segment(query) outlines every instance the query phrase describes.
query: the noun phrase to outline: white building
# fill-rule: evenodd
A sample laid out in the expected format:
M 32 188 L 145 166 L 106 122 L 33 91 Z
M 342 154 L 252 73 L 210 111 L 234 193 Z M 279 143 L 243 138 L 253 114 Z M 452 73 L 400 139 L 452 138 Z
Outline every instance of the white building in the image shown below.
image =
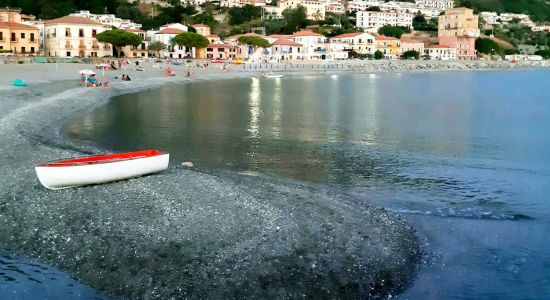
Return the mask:
M 87 18 L 71 16 L 67 16 L 56 19 L 45 21 L 45 31 L 46 35 L 45 52 L 46 56 L 71 57 L 77 56 L 84 57 L 97 57 L 112 56 L 113 52 L 110 44 L 99 43 L 95 38 L 97 34 L 110 29 L 109 27 Z
M 543 60 L 542 56 L 536 55 L 524 55 L 516 54 L 514 55 L 505 55 L 505 60 L 514 61 L 539 61 Z
M 161 26 L 158 31 L 149 31 L 147 34 L 151 42 L 159 41 L 167 45 L 167 49 L 162 51 L 159 53 L 161 57 L 170 58 L 184 58 L 188 54 L 184 46 L 172 45 L 172 39 L 177 35 L 184 32 L 188 32 L 188 26 L 178 23 L 172 23 Z
M 75 13 L 73 13 L 68 16 L 80 17 L 87 18 L 95 21 L 101 24 L 111 27 L 115 27 L 121 29 L 139 29 L 143 26 L 141 24 L 137 24 L 130 20 L 118 18 L 112 14 L 93 14 L 86 10 L 82 10 Z
M 266 0 L 220 0 L 220 6 L 223 7 L 242 7 L 248 4 L 249 5 L 257 6 L 261 7 L 266 6 Z
M 293 60 L 302 58 L 303 46 L 300 44 L 290 40 L 281 38 L 282 39 L 278 39 L 271 43 L 271 48 L 270 53 L 272 59 L 281 60 Z
M 448 46 L 438 45 L 429 45 L 431 46 L 426 46 L 424 52 L 428 56 L 430 60 L 456 60 L 457 58 L 457 50 L 454 48 Z
M 416 0 L 415 3 L 418 8 L 434 8 L 440 10 L 438 11 L 442 11 L 454 8 L 454 0 Z
M 511 22 L 515 19 L 519 20 L 520 24 L 523 24 L 531 27 L 535 26 L 534 22 L 531 20 L 529 15 L 523 14 L 503 13 L 499 15 L 495 12 L 482 12 L 478 15 L 484 20 L 486 24 L 492 25 L 497 24 L 507 24 Z
M 327 3 L 325 0 L 321 1 L 313 0 L 282 0 L 276 4 L 278 6 L 268 6 L 264 7 L 264 11 L 272 17 L 278 19 L 282 18 L 282 13 L 285 9 L 290 8 L 294 8 L 300 5 L 306 7 L 306 18 L 312 20 L 324 20 L 325 18 Z
M 356 25 L 359 28 L 363 28 L 369 32 L 377 32 L 379 28 L 380 28 L 386 25 L 397 26 L 412 27 L 412 21 L 415 15 L 411 13 L 400 13 L 394 10 L 392 11 L 361 11 L 357 12 Z
M 323 35 L 306 30 L 302 30 L 297 32 L 296 32 L 290 37 L 293 41 L 302 45 L 303 52 L 302 57 L 307 60 L 316 59 L 323 59 L 332 58 L 329 53 L 329 48 L 327 43 L 327 39 Z
M 376 6 L 380 6 L 383 1 L 377 0 L 352 0 L 348 2 L 348 10 L 353 11 L 353 10 L 358 11 L 363 11 L 367 9 L 369 7 Z
M 369 33 L 359 32 L 353 33 L 347 33 L 343 34 L 330 38 L 330 51 L 333 52 L 349 51 L 353 51 L 360 54 L 374 54 L 376 50 L 375 41 L 375 37 Z
M 550 32 L 550 25 L 541 25 L 539 26 L 535 26 L 530 29 L 534 32 Z

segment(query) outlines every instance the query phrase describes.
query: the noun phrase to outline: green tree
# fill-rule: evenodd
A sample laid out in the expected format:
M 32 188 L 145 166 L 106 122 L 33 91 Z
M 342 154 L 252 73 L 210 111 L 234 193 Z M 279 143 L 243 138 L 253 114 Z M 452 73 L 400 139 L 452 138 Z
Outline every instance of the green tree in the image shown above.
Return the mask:
M 214 19 L 213 15 L 207 12 L 202 12 L 204 13 L 196 14 L 192 19 L 194 24 L 204 24 L 209 26 L 211 30 L 211 31 L 215 31 L 218 25 L 218 21 Z
M 198 49 L 200 48 L 204 48 L 209 44 L 209 40 L 203 36 L 199 34 L 191 32 L 184 32 L 175 36 L 172 40 L 172 44 L 175 45 L 183 46 L 190 50 L 193 47 Z
M 545 59 L 550 59 L 550 50 L 539 50 L 535 52 L 535 55 L 539 55 L 543 57 Z
M 409 28 L 408 27 L 400 26 L 396 26 L 386 25 L 380 28 L 379 28 L 378 32 L 380 35 L 389 36 L 393 37 L 400 38 L 402 34 L 411 32 Z
M 133 33 L 118 29 L 112 29 L 100 33 L 96 35 L 97 41 L 104 43 L 108 43 L 112 45 L 116 51 L 116 56 L 120 55 L 120 51 L 122 47 L 129 45 L 137 46 L 137 45 L 141 44 L 142 40 L 139 36 Z
M 488 54 L 502 54 L 503 52 L 502 48 L 494 41 L 492 39 L 486 38 L 477 38 L 475 42 L 475 48 L 479 53 Z
M 307 16 L 306 9 L 303 5 L 299 5 L 294 8 L 288 8 L 283 11 L 282 14 L 284 18 L 285 22 L 284 33 L 290 34 L 300 29 L 305 27 L 307 24 Z
M 374 58 L 377 60 L 379 60 L 383 58 L 384 57 L 383 53 L 379 50 L 377 50 L 374 55 Z
M 263 25 L 266 29 L 266 34 L 268 34 L 268 35 L 281 33 L 283 29 L 285 24 L 281 21 L 276 19 L 269 19 L 264 21 Z
M 228 11 L 229 21 L 228 21 L 230 25 L 239 25 L 257 18 L 261 17 L 262 8 L 247 4 L 241 8 L 239 7 L 231 7 Z
M 422 31 L 437 31 L 437 18 L 427 19 L 426 20 L 425 16 L 419 13 L 419 14 L 415 15 L 413 19 L 412 25 L 415 30 Z
M 258 47 L 265 48 L 270 47 L 270 43 L 267 40 L 260 37 L 252 36 L 242 36 L 238 38 L 238 42 L 251 46 L 255 48 L 260 48 Z
M 159 56 L 160 58 L 160 51 L 165 50 L 167 47 L 167 45 L 159 41 L 155 41 L 155 42 L 150 43 L 148 49 L 149 47 L 149 50 L 155 51 L 157 59 Z
M 401 57 L 403 59 L 419 59 L 420 55 L 421 54 L 417 51 L 413 50 L 409 50 L 409 51 L 404 52 Z

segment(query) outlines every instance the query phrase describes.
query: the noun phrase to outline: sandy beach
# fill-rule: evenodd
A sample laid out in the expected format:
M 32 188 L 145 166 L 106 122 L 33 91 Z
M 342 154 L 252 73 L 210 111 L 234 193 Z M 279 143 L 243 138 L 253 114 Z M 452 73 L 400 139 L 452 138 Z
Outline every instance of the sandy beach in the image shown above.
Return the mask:
M 238 174 L 223 178 L 178 167 L 176 162 L 164 173 L 111 184 L 57 191 L 43 189 L 35 176 L 33 166 L 39 162 L 103 151 L 71 144 L 59 133 L 63 125 L 76 114 L 83 113 L 103 105 L 113 96 L 146 90 L 170 83 L 179 84 L 195 80 L 218 80 L 255 75 L 259 72 L 214 69 L 198 70 L 191 78 L 185 78 L 183 69 L 176 67 L 177 77 L 165 77 L 162 69 L 146 66 L 146 72 L 129 70 L 110 73 L 113 88 L 85 88 L 79 86 L 78 70 L 95 66 L 76 64 L 34 64 L 30 65 L 2 65 L 0 129 L 1 151 L 0 204 L 0 248 L 5 251 L 33 257 L 66 271 L 72 276 L 108 295 L 136 298 L 237 297 L 294 297 L 311 294 L 335 297 L 381 296 L 400 292 L 409 284 L 420 256 L 420 250 L 413 229 L 396 216 L 381 209 L 355 204 L 345 197 L 294 183 L 293 191 L 287 191 L 288 182 L 268 181 Z M 10 87 L 10 82 L 18 78 L 29 83 L 27 88 Z M 123 82 L 113 77 L 128 73 L 134 81 Z

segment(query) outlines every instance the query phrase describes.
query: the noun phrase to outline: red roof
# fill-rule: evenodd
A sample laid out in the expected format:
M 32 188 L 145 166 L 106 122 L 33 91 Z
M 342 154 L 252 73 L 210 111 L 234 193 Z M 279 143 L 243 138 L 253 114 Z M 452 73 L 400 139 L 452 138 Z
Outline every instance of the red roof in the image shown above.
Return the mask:
M 135 33 L 144 33 L 145 31 L 138 29 L 124 29 L 125 31 Z
M 20 29 L 27 30 L 38 30 L 38 28 L 24 24 L 13 22 L 0 22 L 0 28 Z
M 239 38 L 240 37 L 244 36 L 251 37 L 259 37 L 266 38 L 263 36 L 258 34 L 252 33 L 247 33 L 245 34 L 239 34 L 228 37 L 227 39 L 235 39 L 235 40 Z
M 378 40 L 400 40 L 396 38 L 395 37 L 381 36 L 376 36 L 375 39 Z
M 451 48 L 453 47 L 442 45 L 431 45 L 429 46 L 424 47 L 426 48 Z
M 305 30 L 300 30 L 302 31 L 295 32 L 292 36 L 296 37 L 297 36 L 322 36 L 321 34 L 312 32 L 313 31 Z
M 285 39 L 277 39 L 276 41 L 271 44 L 274 45 L 279 45 L 290 46 L 301 47 L 302 45 L 298 43 Z
M 210 43 L 206 46 L 209 47 L 227 48 L 235 48 L 232 46 L 227 44 L 219 43 Z
M 157 32 L 156 34 L 179 34 L 184 32 L 184 31 L 179 29 L 173 28 L 166 28 L 162 30 Z
M 351 33 L 347 33 L 341 34 L 337 36 L 332 37 L 334 38 L 344 38 L 353 37 L 363 34 L 363 32 L 355 32 Z
M 45 21 L 46 26 L 47 25 L 54 24 L 71 24 L 86 25 L 90 25 L 105 26 L 95 21 L 84 17 L 70 16 L 65 16 L 60 18 Z
M 211 35 L 207 35 L 206 37 L 211 38 L 219 38 L 219 36 L 214 34 L 209 34 Z
M 273 38 L 278 38 L 276 39 L 282 38 L 286 38 L 290 37 L 289 35 L 275 34 L 271 34 L 273 35 L 269 35 L 268 37 Z
M 401 42 L 404 43 L 422 43 L 423 45 L 423 42 L 421 41 L 409 39 L 401 39 Z

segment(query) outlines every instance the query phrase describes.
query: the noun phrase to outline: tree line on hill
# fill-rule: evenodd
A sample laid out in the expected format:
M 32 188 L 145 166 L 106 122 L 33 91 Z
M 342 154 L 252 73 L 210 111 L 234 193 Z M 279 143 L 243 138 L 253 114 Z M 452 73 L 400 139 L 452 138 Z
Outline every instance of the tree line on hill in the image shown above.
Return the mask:
M 500 13 L 518 13 L 530 15 L 531 19 L 536 22 L 541 22 L 550 21 L 550 4 L 545 0 L 455 0 L 455 7 L 466 7 L 474 9 L 475 14 L 484 11 L 488 11 Z

